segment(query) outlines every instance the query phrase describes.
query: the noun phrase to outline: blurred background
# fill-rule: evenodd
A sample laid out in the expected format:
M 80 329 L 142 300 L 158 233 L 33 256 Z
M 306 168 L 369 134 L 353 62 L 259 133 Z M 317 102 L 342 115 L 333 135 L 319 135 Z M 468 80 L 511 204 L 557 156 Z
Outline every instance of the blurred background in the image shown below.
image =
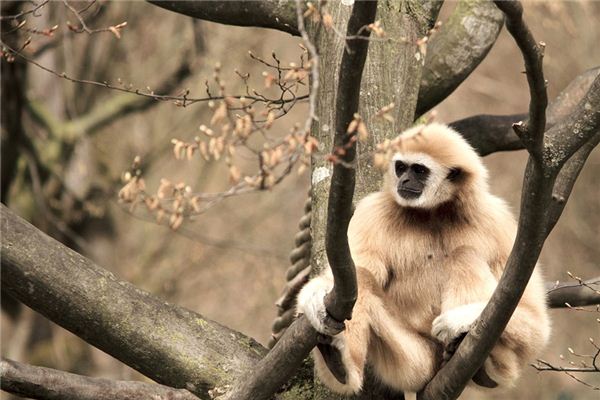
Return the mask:
M 143 210 L 131 210 L 117 201 L 122 177 L 136 155 L 141 156 L 147 186 L 156 187 L 161 178 L 185 182 L 204 191 L 222 190 L 228 171 L 222 164 L 174 159 L 171 138 L 191 141 L 213 113 L 204 102 L 181 108 L 170 102 L 151 102 L 115 115 L 106 122 L 80 132 L 67 121 L 84 120 L 123 94 L 94 86 L 72 83 L 30 64 L 26 65 L 25 94 L 31 110 L 23 116 L 23 131 L 39 145 L 39 156 L 51 170 L 40 172 L 45 185 L 38 189 L 28 173 L 29 163 L 22 158 L 16 166 L 14 182 L 4 199 L 10 207 L 42 229 L 133 284 L 255 338 L 266 346 L 276 312 L 274 303 L 283 288 L 290 250 L 309 186 L 309 175 L 294 172 L 272 190 L 229 198 L 175 231 L 157 223 Z M 61 2 L 50 2 L 28 26 L 43 29 L 57 25 L 56 40 L 34 33 L 30 50 L 40 64 L 82 79 L 131 82 L 135 87 L 161 88 L 173 81 L 201 96 L 217 62 L 221 63 L 221 74 L 231 92 L 242 93 L 245 87 L 235 72 L 249 73 L 252 84 L 261 86 L 264 66 L 248 57 L 248 50 L 267 59 L 274 51 L 283 62 L 298 62 L 300 39 L 271 30 L 233 27 L 198 21 L 138 1 L 134 2 L 104 2 L 90 6 L 94 27 L 105 27 L 127 21 L 118 40 L 112 32 L 61 34 L 67 23 L 78 23 Z M 525 1 L 525 17 L 537 40 L 546 41 L 545 72 L 551 101 L 575 76 L 600 64 L 600 1 Z M 1 354 L 16 360 L 90 375 L 126 379 L 142 379 L 136 372 L 27 309 L 17 307 L 3 297 Z M 586 279 L 600 274 L 600 152 L 596 149 L 590 156 L 559 223 L 546 242 L 540 261 L 547 280 L 569 281 L 567 270 Z M 504 29 L 488 57 L 450 97 L 437 107 L 437 121 L 448 122 L 479 113 L 504 114 L 526 112 L 529 98 L 521 56 L 511 37 Z M 599 344 L 598 313 L 553 309 L 553 337 L 542 358 L 555 364 L 580 363 L 580 358 L 570 354 L 568 347 L 581 354 L 593 353 L 590 336 Z M 529 367 L 517 387 L 509 392 L 491 396 L 468 391 L 463 398 L 526 399 L 597 399 L 598 393 L 561 372 L 538 372 Z M 484 159 L 490 170 L 492 192 L 506 199 L 517 212 L 526 156 L 523 151 L 490 155 Z M 307 103 L 300 103 L 274 127 L 286 133 L 294 123 L 304 123 Z M 600 387 L 599 373 L 576 377 Z M 56 131 L 65 137 L 76 131 L 76 138 L 57 144 Z M 440 18 L 448 15 L 456 4 L 447 1 Z M 72 3 L 80 9 L 86 3 Z

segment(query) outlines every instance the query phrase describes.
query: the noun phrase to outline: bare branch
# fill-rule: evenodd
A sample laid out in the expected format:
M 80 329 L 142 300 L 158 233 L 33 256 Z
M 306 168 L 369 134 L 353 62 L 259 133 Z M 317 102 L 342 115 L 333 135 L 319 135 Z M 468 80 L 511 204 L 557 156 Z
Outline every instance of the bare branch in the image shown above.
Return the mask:
M 525 147 L 512 128 L 513 123 L 527 119 L 527 114 L 501 115 L 477 115 L 452 122 L 448 124 L 464 136 L 482 157 L 498 151 L 519 150 Z M 548 127 L 554 126 L 573 112 L 578 104 L 585 96 L 594 81 L 600 74 L 600 68 L 597 67 L 586 71 L 572 80 L 566 88 L 549 104 L 546 114 Z
M 148 2 L 168 10 L 196 18 L 229 25 L 250 26 L 276 29 L 294 35 L 299 35 L 295 9 L 293 2 L 273 0 L 263 1 L 178 1 L 148 0 Z
M 70 373 L 49 368 L 33 366 L 3 358 L 0 362 L 0 388 L 5 391 L 16 395 L 34 399 L 49 400 L 75 399 L 80 400 L 145 400 L 149 399 L 164 400 L 193 400 L 198 398 L 185 389 L 176 389 L 163 385 L 131 381 L 120 381 L 102 378 L 94 378 Z
M 239 373 L 255 364 L 267 351 L 253 340 L 190 311 L 167 303 L 125 282 L 119 280 L 112 274 L 42 233 L 1 204 L 2 264 L 2 285 L 11 295 L 88 342 L 157 381 L 178 388 L 185 388 L 200 396 L 206 396 L 209 389 L 230 383 Z
M 571 306 L 576 307 L 600 304 L 600 276 L 588 280 L 577 283 L 552 283 L 547 285 L 548 302 L 548 306 L 552 308 L 561 308 Z
M 590 89 L 578 105 L 573 113 L 551 129 L 547 134 L 548 138 L 545 144 L 544 153 L 544 160 L 547 166 L 556 169 L 560 168 L 571 156 L 587 142 L 599 134 L 600 120 L 600 76 L 598 76 L 592 84 Z
M 449 19 L 444 23 L 439 31 L 432 36 L 427 47 L 427 53 L 424 64 L 415 115 L 416 119 L 437 105 L 447 97 L 463 82 L 488 54 L 500 33 L 504 19 L 503 13 L 488 0 L 459 2 Z
M 226 399 L 265 399 L 272 395 L 291 375 L 317 343 L 317 333 L 304 316 L 291 325 L 263 360 L 256 366 L 227 393 Z M 335 146 L 345 146 L 354 136 L 347 133 L 348 126 L 353 119 L 358 108 L 360 81 L 368 47 L 368 41 L 352 38 L 346 40 L 347 50 L 342 57 L 336 108 L 337 112 Z M 346 240 L 346 246 L 340 251 L 331 253 L 330 260 L 334 274 L 335 284 L 334 289 L 326 298 L 327 309 L 333 317 L 342 321 L 350 317 L 356 296 L 356 277 Z M 330 216 L 341 219 L 342 224 L 329 224 L 328 232 L 336 232 L 341 236 L 346 237 L 347 224 L 351 216 L 352 199 L 354 188 L 354 171 L 338 164 L 334 168 L 334 174 L 328 212 Z M 348 36 L 359 35 L 365 37 L 371 32 L 361 29 L 374 21 L 378 2 L 364 1 L 356 1 L 348 21 L 347 32 Z M 303 28 L 304 19 L 300 1 L 297 0 L 297 19 L 302 35 L 307 41 L 308 37 Z M 356 150 L 352 147 L 342 158 L 345 162 L 352 163 Z M 310 41 L 306 44 L 315 51 Z M 336 242 L 329 241 L 328 248 Z
M 544 53 L 545 43 L 537 43 L 522 18 L 523 10 L 520 1 L 494 1 L 497 7 L 506 14 L 506 27 L 515 40 L 522 53 L 525 63 L 526 73 L 530 90 L 529 119 L 526 123 L 515 125 L 515 130 L 532 156 L 540 158 L 546 121 L 545 113 L 548 102 L 547 98 L 546 83 L 543 73 L 542 61 Z
M 335 106 L 336 110 L 334 149 L 344 149 L 344 153 L 340 155 L 340 162 L 334 164 L 330 188 L 327 214 L 326 245 L 327 256 L 334 278 L 334 288 L 327 296 L 325 302 L 329 314 L 336 320 L 340 322 L 351 318 L 353 308 L 357 295 L 356 271 L 350 252 L 347 235 L 347 230 L 353 211 L 353 200 L 355 184 L 355 168 L 353 164 L 356 154 L 357 132 L 349 131 L 350 124 L 354 119 L 359 107 L 360 85 L 369 42 L 365 40 L 348 39 L 341 61 Z M 347 36 L 359 35 L 365 37 L 369 37 L 370 31 L 361 29 L 374 21 L 377 8 L 377 1 L 356 1 L 347 25 Z

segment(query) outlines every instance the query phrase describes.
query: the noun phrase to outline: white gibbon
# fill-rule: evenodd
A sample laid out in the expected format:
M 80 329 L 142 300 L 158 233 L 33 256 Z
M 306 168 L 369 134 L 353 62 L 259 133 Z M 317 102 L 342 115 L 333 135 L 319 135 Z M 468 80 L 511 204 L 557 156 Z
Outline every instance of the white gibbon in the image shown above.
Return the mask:
M 313 350 L 316 372 L 322 382 L 334 391 L 347 394 L 359 392 L 363 383 L 365 365 L 369 364 L 377 378 L 389 387 L 402 392 L 417 392 L 422 389 L 451 354 L 483 310 L 495 288 L 508 258 L 516 233 L 516 221 L 504 201 L 489 193 L 486 168 L 473 148 L 456 132 L 443 124 L 415 126 L 399 136 L 397 150 L 390 161 L 382 190 L 371 194 L 358 203 L 348 230 L 351 254 L 357 268 L 358 296 L 352 316 L 341 333 L 327 338 L 327 344 Z M 535 270 L 522 298 L 505 330 L 483 366 L 473 379 L 476 387 L 512 386 L 525 364 L 541 350 L 548 340 L 550 329 L 543 282 L 540 273 Z M 330 333 L 324 323 L 326 312 L 323 297 L 334 287 L 331 271 L 328 267 L 323 273 L 309 281 L 298 295 L 297 312 L 305 315 L 317 331 L 326 335 Z M 327 358 L 335 353 L 344 371 L 329 370 Z

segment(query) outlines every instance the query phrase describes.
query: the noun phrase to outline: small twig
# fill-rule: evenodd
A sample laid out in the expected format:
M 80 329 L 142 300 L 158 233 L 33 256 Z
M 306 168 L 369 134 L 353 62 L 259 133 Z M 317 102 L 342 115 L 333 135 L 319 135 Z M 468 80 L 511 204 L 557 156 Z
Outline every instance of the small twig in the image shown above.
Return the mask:
M 42 2 L 36 5 L 31 9 L 20 12 L 18 14 L 5 16 L 0 16 L 0 21 L 7 20 L 13 20 L 21 18 L 29 14 L 31 14 L 35 17 L 40 16 L 35 13 L 49 2 L 49 0 L 43 0 Z

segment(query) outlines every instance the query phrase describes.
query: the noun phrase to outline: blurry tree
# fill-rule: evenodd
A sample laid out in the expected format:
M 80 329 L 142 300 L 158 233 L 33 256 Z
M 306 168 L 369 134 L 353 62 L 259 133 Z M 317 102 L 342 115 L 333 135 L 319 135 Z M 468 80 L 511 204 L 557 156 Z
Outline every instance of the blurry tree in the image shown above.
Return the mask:
M 328 312 L 340 322 L 350 317 L 356 294 L 356 278 L 345 236 L 353 201 L 379 188 L 381 177 L 373 158 L 390 150 L 390 140 L 450 94 L 488 54 L 504 22 L 523 53 L 531 97 L 528 113 L 507 116 L 479 115 L 452 123 L 481 155 L 506 150 L 526 149 L 530 156 L 526 171 L 517 239 L 503 278 L 482 317 L 451 359 L 419 395 L 421 399 L 450 399 L 458 397 L 494 345 L 522 294 L 546 238 L 557 221 L 588 155 L 600 140 L 600 80 L 597 68 L 579 77 L 548 107 L 542 67 L 544 44 L 536 43 L 523 20 L 519 2 L 461 1 L 445 25 L 435 23 L 442 1 L 347 1 L 318 3 L 268 1 L 254 2 L 149 1 L 158 6 L 202 20 L 235 25 L 271 28 L 303 37 L 301 61 L 284 66 L 275 54 L 272 61 L 250 55 L 269 70 L 264 75 L 264 90 L 251 89 L 244 74 L 237 72 L 246 89 L 244 94 L 231 94 L 216 65 L 213 84 L 206 83 L 206 97 L 193 97 L 189 90 L 175 90 L 191 72 L 190 58 L 202 48 L 194 48 L 153 89 L 109 82 L 110 62 L 98 67 L 106 81 L 88 81 L 70 73 L 59 73 L 35 60 L 56 43 L 53 26 L 44 30 L 25 27 L 26 16 L 38 13 L 49 2 L 2 2 L 2 202 L 6 202 L 22 157 L 26 174 L 20 185 L 30 184 L 38 210 L 27 217 L 72 247 L 94 213 L 91 201 L 97 194 L 86 177 L 69 169 L 90 135 L 106 123 L 166 100 L 182 107 L 205 101 L 213 111 L 210 123 L 200 127 L 200 134 L 192 143 L 173 138 L 174 157 L 225 161 L 231 186 L 210 194 L 192 189 L 190 185 L 163 180 L 155 193 L 147 190 L 143 175 L 144 160 L 136 158 L 119 194 L 122 202 L 141 207 L 177 230 L 188 217 L 204 212 L 226 197 L 270 188 L 282 181 L 296 166 L 311 169 L 310 231 L 305 217 L 289 274 L 271 351 L 247 337 L 188 310 L 166 303 L 120 279 L 33 227 L 2 205 L 2 290 L 6 305 L 14 298 L 164 386 L 93 378 L 2 360 L 2 390 L 34 398 L 187 398 L 268 399 L 337 398 L 315 384 L 306 355 L 317 344 L 317 334 L 302 316 L 292 323 L 294 297 L 311 272 L 320 270 L 328 259 L 337 283 L 327 299 Z M 95 102 L 90 92 L 71 107 L 52 111 L 26 98 L 23 79 L 30 64 L 67 80 L 112 90 L 117 94 Z M 123 21 L 97 29 L 89 26 L 106 11 L 106 6 L 62 2 L 78 23 L 68 25 L 73 35 L 109 32 L 118 38 L 127 25 Z M 574 285 L 553 285 L 549 291 L 553 306 L 598 304 L 597 282 L 579 281 Z M 308 118 L 286 135 L 269 135 L 273 123 L 303 99 L 309 102 Z M 370 381 L 358 398 L 398 398 L 402 397 Z M 24 113 L 50 138 L 41 147 L 24 129 Z M 24 32 L 51 37 L 49 41 L 28 53 Z M 91 41 L 80 62 L 84 68 L 95 43 Z M 257 161 L 252 166 L 239 160 L 240 151 Z M 539 369 L 561 370 L 549 363 Z M 597 371 L 597 364 L 582 369 Z

